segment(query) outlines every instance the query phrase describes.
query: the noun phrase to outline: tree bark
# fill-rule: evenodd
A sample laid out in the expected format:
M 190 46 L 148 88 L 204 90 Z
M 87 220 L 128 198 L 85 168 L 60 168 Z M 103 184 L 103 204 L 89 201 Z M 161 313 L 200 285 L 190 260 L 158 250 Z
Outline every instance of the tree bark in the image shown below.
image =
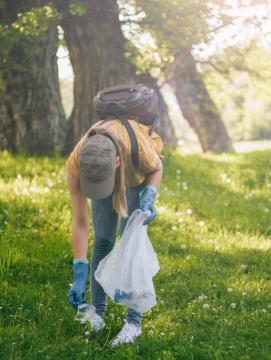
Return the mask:
M 175 59 L 174 63 L 167 67 L 166 72 L 167 80 L 172 87 L 184 117 L 188 121 L 189 125 L 193 128 L 199 139 L 203 151 L 218 152 L 216 153 L 234 151 L 231 140 L 217 108 L 210 97 L 208 92 L 202 79 L 196 68 L 196 63 L 189 49 L 183 49 Z
M 97 117 L 94 111 L 92 101 L 97 92 L 103 88 L 122 83 L 134 83 L 135 79 L 135 67 L 125 58 L 124 53 L 125 40 L 121 30 L 119 19 L 119 10 L 116 0 L 104 0 L 100 1 L 89 1 L 83 2 L 85 15 L 72 15 L 68 9 L 62 7 L 68 4 L 64 2 L 59 8 L 63 14 L 62 23 L 65 39 L 70 53 L 70 57 L 74 72 L 74 107 L 69 120 L 69 126 L 65 144 L 65 152 L 67 153 L 71 151 L 75 144 L 90 126 L 97 121 Z
M 168 113 L 168 109 L 167 105 L 164 100 L 159 87 L 155 78 L 154 78 L 148 73 L 142 73 L 138 78 L 138 82 L 146 84 L 149 87 L 153 88 L 156 92 L 158 96 L 159 112 L 160 117 L 158 125 L 155 127 L 155 131 L 160 135 L 162 140 L 165 145 L 170 146 L 175 146 L 177 143 L 174 127 L 169 117 Z
M 24 39 L 29 47 L 29 38 L 25 37 L 13 47 L 9 54 L 10 63 L 0 63 L 0 75 L 1 81 L 4 85 L 4 89 L 0 101 L 0 149 L 8 149 L 12 151 L 23 151 L 28 153 L 51 154 L 57 146 L 61 148 L 64 140 L 66 121 L 59 90 L 57 60 L 56 58 L 57 44 L 57 34 L 56 23 L 48 28 L 38 40 L 33 41 L 33 48 L 31 51 L 31 57 L 26 53 Z M 14 14 L 8 14 L 7 18 L 15 18 Z

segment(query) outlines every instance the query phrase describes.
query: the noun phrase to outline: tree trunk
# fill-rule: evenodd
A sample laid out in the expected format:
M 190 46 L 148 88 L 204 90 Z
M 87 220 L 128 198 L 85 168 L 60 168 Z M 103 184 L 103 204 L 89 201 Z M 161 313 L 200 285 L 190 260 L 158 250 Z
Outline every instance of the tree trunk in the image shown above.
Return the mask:
M 89 127 L 98 120 L 93 108 L 92 101 L 97 92 L 103 88 L 121 83 L 134 83 L 135 77 L 135 67 L 124 57 L 124 48 L 125 40 L 121 30 L 119 19 L 119 10 L 116 0 L 104 0 L 93 2 L 88 1 L 83 4 L 85 13 L 79 16 L 71 14 L 69 10 L 60 7 L 60 11 L 63 12 L 62 24 L 74 72 L 74 107 L 69 122 L 69 127 L 65 145 L 65 152 L 70 152 L 75 144 Z
M 198 137 L 203 151 L 205 152 L 209 151 L 214 152 L 225 152 L 234 151 L 230 138 L 218 110 L 210 97 L 203 81 L 196 68 L 196 63 L 189 49 L 183 49 L 179 56 L 176 58 L 174 63 L 168 67 L 166 72 L 168 81 L 172 87 L 184 117 L 194 130 Z
M 149 87 L 153 88 L 156 92 L 158 96 L 159 107 L 159 111 L 160 117 L 159 122 L 155 129 L 156 132 L 160 135 L 162 139 L 164 144 L 168 146 L 175 146 L 177 143 L 174 127 L 169 117 L 168 113 L 168 109 L 167 105 L 164 100 L 159 87 L 155 78 L 154 78 L 148 73 L 142 73 L 138 78 L 138 82 L 146 84 Z
M 64 111 L 61 102 L 58 79 L 58 72 L 56 55 L 57 47 L 57 35 L 56 22 L 52 26 L 48 26 L 47 30 L 43 34 L 39 39 L 29 39 L 29 36 L 21 37 L 21 41 L 17 41 L 8 55 L 8 62 L 0 62 L 0 75 L 1 83 L 4 84 L 4 91 L 0 98 L 0 149 L 9 149 L 13 151 L 21 151 L 43 154 L 51 154 L 56 147 L 61 147 L 64 141 L 66 121 Z M 9 18 L 14 18 L 11 13 Z

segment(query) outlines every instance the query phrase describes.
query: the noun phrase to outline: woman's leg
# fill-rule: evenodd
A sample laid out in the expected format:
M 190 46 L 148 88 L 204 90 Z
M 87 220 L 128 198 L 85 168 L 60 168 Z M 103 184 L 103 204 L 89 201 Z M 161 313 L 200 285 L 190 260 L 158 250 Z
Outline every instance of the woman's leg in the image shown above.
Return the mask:
M 138 185 L 140 186 L 134 187 L 126 188 L 126 196 L 128 207 L 128 215 L 130 216 L 132 212 L 140 207 L 139 194 L 139 193 L 144 186 L 144 184 Z M 132 323 L 139 326 L 141 322 L 142 316 L 142 314 L 130 308 L 127 308 L 127 310 L 126 319 L 128 323 Z M 124 219 L 125 218 L 121 218 L 120 227 L 120 233 L 121 235 L 124 230 L 125 226 L 128 220 L 128 218 Z
M 107 296 L 103 289 L 93 276 L 99 263 L 113 248 L 116 240 L 118 224 L 118 216 L 113 207 L 112 202 L 113 194 L 108 197 L 101 199 L 91 199 L 92 207 L 92 220 L 94 228 L 94 236 L 90 269 L 90 284 L 92 303 L 95 307 L 98 314 L 103 317 L 106 309 Z

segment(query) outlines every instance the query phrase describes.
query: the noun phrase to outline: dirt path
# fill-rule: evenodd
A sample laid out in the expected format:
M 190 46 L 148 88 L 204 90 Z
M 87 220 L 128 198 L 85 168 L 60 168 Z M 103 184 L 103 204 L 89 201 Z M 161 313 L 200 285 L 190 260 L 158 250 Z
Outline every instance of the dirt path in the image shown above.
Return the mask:
M 268 140 L 264 141 L 250 141 L 234 142 L 234 147 L 237 153 L 246 153 L 256 151 L 261 151 L 271 149 L 271 140 Z M 184 154 L 193 154 L 202 153 L 202 151 L 199 144 L 195 143 L 184 143 L 180 142 L 180 148 Z

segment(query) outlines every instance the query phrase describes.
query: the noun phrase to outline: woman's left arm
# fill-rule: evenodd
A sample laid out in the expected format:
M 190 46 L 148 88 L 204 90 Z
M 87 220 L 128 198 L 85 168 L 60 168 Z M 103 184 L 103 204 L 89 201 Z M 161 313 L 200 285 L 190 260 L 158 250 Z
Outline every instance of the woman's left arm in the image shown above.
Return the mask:
M 145 185 L 151 185 L 155 187 L 158 193 L 161 182 L 163 173 L 163 165 L 161 160 L 157 155 L 157 164 L 156 169 L 152 172 L 147 174 L 146 177 L 146 181 Z

